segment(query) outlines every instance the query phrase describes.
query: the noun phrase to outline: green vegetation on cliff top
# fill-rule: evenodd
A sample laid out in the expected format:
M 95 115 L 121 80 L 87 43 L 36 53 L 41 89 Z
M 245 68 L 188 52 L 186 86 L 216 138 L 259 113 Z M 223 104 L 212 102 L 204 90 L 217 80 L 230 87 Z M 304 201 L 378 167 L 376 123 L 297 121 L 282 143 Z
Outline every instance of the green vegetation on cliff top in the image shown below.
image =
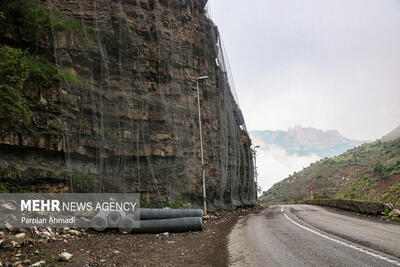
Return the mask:
M 76 76 L 69 72 L 59 68 L 54 64 L 51 49 L 53 43 L 52 36 L 52 30 L 63 31 L 71 31 L 79 35 L 83 34 L 82 27 L 76 20 L 61 13 L 56 10 L 50 11 L 43 6 L 46 1 L 34 0 L 29 1 L 11 0 L 0 2 L 0 107 L 1 129 L 13 127 L 16 122 L 22 122 L 26 125 L 30 123 L 33 112 L 31 108 L 32 102 L 28 100 L 29 96 L 28 91 L 37 89 L 44 88 L 43 84 L 48 84 L 63 80 L 72 86 L 79 87 L 85 87 L 85 83 L 79 80 Z
M 336 157 L 323 159 L 315 163 L 299 172 L 292 175 L 275 185 L 267 191 L 265 191 L 259 199 L 262 203 L 285 202 L 308 197 L 308 188 L 312 184 L 318 197 L 335 197 L 347 199 L 372 200 L 390 202 L 400 207 L 400 139 L 396 139 L 388 142 L 383 142 L 380 140 L 354 148 Z

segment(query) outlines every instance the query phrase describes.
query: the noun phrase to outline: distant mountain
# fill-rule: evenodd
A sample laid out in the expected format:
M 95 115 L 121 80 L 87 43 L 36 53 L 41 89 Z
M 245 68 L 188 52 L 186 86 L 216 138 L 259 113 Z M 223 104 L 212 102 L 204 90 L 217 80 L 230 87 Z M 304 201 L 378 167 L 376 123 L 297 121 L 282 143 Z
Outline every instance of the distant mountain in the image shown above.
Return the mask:
M 301 198 L 307 197 L 308 187 L 313 184 L 315 195 L 348 199 L 374 200 L 390 202 L 400 207 L 400 138 L 385 142 L 380 140 L 354 148 L 338 156 L 331 158 L 323 159 L 277 183 L 267 191 L 264 191 L 261 197 L 259 198 L 261 202 L 269 203 L 291 201 Z
M 382 141 L 386 142 L 394 140 L 400 137 L 400 124 L 398 127 L 394 129 L 386 135 L 382 137 Z
M 250 134 L 254 142 L 266 148 L 270 145 L 277 145 L 283 148 L 290 154 L 296 154 L 302 156 L 314 154 L 322 157 L 331 157 L 342 153 L 351 148 L 361 145 L 365 141 L 352 140 L 343 136 L 336 130 L 332 130 L 324 131 L 310 127 L 306 127 L 296 126 L 297 127 L 291 128 L 287 131 L 280 131 L 282 130 L 274 131 L 267 130 L 257 131 L 251 131 Z

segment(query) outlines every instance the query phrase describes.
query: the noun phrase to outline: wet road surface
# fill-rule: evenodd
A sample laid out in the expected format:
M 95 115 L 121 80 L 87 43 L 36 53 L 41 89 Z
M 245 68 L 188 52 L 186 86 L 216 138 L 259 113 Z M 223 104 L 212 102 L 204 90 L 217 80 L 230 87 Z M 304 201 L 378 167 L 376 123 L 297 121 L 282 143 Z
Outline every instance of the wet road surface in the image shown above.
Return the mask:
M 357 216 L 344 212 L 337 212 L 331 209 L 310 205 L 286 205 L 284 206 L 274 206 L 264 209 L 261 213 L 244 217 L 236 225 L 230 234 L 228 246 L 231 266 L 400 266 L 400 225 L 386 223 Z

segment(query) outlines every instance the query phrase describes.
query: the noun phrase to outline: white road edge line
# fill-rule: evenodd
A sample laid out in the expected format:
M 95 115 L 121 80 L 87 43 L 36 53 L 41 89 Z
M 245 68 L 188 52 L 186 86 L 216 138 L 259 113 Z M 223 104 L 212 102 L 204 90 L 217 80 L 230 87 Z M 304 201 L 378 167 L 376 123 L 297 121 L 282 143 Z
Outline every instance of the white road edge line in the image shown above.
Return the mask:
M 347 247 L 349 247 L 358 251 L 388 262 L 395 265 L 400 266 L 400 262 L 396 261 L 372 252 L 355 246 L 341 241 L 313 230 L 302 225 L 296 222 L 287 216 L 284 211 L 284 207 L 282 205 L 281 210 L 281 211 L 285 218 L 287 219 L 294 224 L 304 229 L 320 236 L 327 239 Z

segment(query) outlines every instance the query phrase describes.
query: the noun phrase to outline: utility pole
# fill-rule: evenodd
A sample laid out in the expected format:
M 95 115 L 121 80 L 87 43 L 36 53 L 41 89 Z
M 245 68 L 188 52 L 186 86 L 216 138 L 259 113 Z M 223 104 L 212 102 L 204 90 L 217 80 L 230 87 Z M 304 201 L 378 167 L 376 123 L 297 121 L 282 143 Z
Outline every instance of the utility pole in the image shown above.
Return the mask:
M 199 85 L 199 81 L 208 79 L 208 76 L 201 76 L 196 79 L 197 100 L 198 108 L 199 123 L 200 141 L 201 164 L 202 176 L 203 197 L 203 207 L 204 215 L 207 215 L 206 191 L 205 180 L 205 172 L 204 161 L 203 146 L 202 127 L 201 117 L 200 102 Z

